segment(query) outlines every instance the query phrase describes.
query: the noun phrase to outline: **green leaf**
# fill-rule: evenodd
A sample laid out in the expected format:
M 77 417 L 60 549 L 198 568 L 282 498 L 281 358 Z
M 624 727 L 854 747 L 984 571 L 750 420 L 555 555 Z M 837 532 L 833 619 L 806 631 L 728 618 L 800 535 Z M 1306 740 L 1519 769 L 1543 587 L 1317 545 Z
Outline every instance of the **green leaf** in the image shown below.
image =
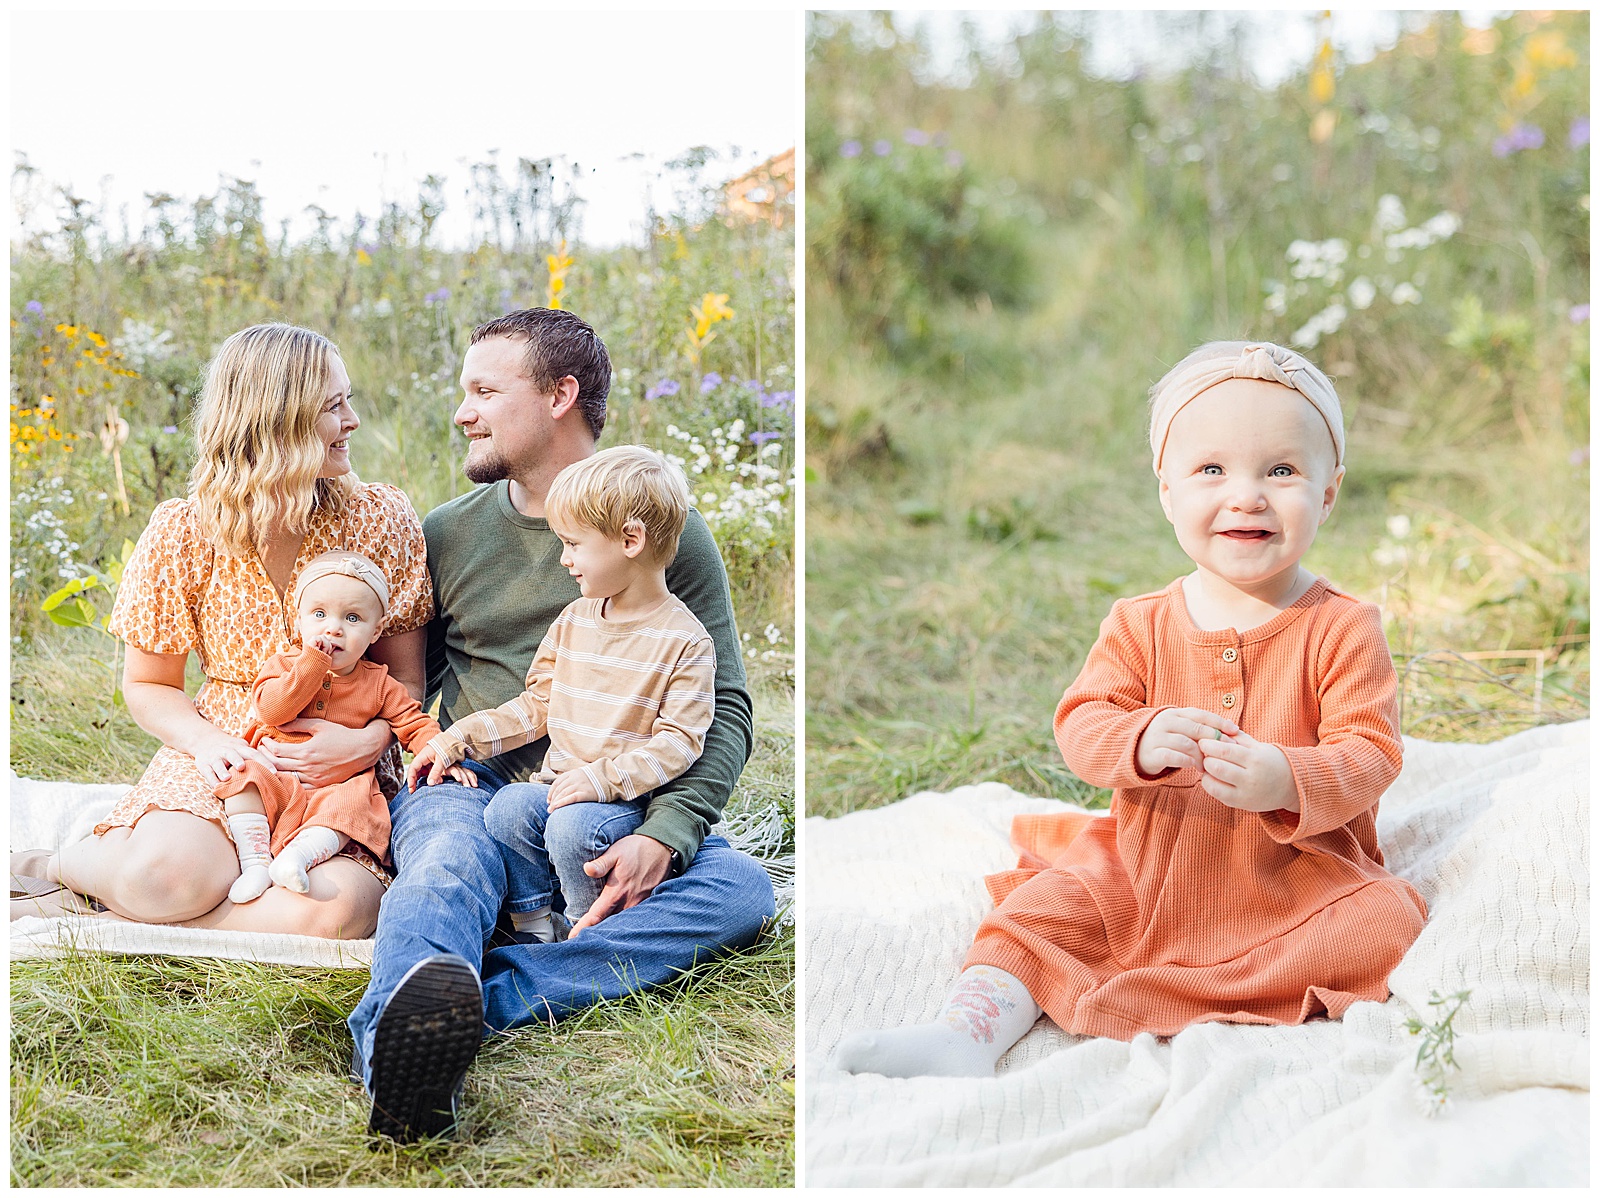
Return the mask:
M 66 601 L 88 589 L 101 585 L 101 581 L 97 575 L 91 575 L 72 580 L 45 599 L 41 605 L 41 610 L 46 613 L 51 613 Z
M 80 596 L 73 596 L 60 600 L 54 607 L 46 606 L 45 610 L 51 620 L 56 624 L 69 627 L 91 627 L 95 624 L 98 614 L 93 606 Z M 51 598 L 56 600 L 58 595 Z

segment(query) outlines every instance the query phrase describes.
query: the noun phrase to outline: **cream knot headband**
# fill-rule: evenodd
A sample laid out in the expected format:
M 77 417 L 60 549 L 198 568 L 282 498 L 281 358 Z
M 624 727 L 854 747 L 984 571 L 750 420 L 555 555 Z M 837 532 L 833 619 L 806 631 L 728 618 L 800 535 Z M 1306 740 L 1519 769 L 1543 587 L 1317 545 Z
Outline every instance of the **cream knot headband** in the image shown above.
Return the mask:
M 291 600 L 297 610 L 303 592 L 309 584 L 320 578 L 336 574 L 354 578 L 366 584 L 378 597 L 383 614 L 387 615 L 390 593 L 389 587 L 380 569 L 367 558 L 359 554 L 343 551 L 333 551 L 314 558 L 302 569 Z
M 1336 450 L 1336 466 L 1344 465 L 1345 439 L 1342 412 L 1336 392 L 1324 374 L 1304 358 L 1288 349 L 1268 343 L 1250 343 L 1235 355 L 1231 350 L 1196 361 L 1163 379 L 1152 405 L 1150 436 L 1154 469 L 1159 473 L 1171 423 L 1179 411 L 1203 392 L 1229 379 L 1259 379 L 1277 383 L 1298 392 L 1314 406 L 1326 425 Z

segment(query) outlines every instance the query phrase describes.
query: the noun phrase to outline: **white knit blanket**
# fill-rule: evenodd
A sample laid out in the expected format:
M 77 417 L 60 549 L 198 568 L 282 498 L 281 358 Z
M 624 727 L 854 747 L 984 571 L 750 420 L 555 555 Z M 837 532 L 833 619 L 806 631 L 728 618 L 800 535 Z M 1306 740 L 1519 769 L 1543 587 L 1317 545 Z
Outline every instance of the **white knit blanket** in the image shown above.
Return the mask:
M 88 916 L 50 919 L 28 917 L 11 921 L 10 959 L 55 955 L 68 950 L 113 953 L 208 957 L 337 968 L 370 969 L 372 946 L 371 939 L 341 941 L 299 935 L 224 931 L 143 924 Z M 36 781 L 10 774 L 10 848 L 54 848 L 86 836 L 129 787 Z M 793 893 L 793 855 L 778 853 L 785 827 L 781 813 L 734 813 L 713 830 L 726 836 L 733 846 L 753 855 L 772 878 L 782 919 L 790 917 Z
M 994 783 L 918 795 L 884 808 L 805 823 L 805 1177 L 807 1185 L 1538 1185 L 1587 1186 L 1589 1177 L 1589 723 L 1539 728 L 1484 747 L 1407 741 L 1404 771 L 1382 801 L 1378 830 L 1390 868 L 1416 886 L 1431 908 L 1427 927 L 1390 979 L 1391 1000 L 1353 1005 L 1343 1020 L 1288 1027 L 1199 1024 L 1165 1041 L 1143 1034 L 1131 1043 L 1066 1035 L 1045 1019 L 1002 1059 L 995 1079 L 891 1079 L 843 1074 L 828 1059 L 845 1032 L 932 1019 L 989 904 L 981 876 L 1016 864 L 1007 838 L 1013 814 L 1062 809 Z M 1404 1028 L 1410 1015 L 1432 1021 L 1429 994 L 1469 988 L 1472 996 L 1455 1020 L 1457 1070 L 1448 1074 L 1449 1103 L 1430 1119 L 1414 1065 L 1418 1043 Z

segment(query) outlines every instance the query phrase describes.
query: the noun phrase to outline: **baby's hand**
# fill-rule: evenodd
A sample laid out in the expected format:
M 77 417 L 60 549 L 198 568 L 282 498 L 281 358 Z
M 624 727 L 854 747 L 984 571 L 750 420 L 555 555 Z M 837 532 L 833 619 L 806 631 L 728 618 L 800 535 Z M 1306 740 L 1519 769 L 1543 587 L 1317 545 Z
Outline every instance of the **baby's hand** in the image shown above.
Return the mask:
M 1236 809 L 1257 812 L 1284 810 L 1298 813 L 1300 808 L 1292 771 L 1286 755 L 1277 747 L 1240 732 L 1230 741 L 1203 740 L 1198 743 L 1204 759 L 1204 771 L 1199 785 L 1219 802 Z
M 319 636 L 312 639 L 311 646 L 321 653 L 331 658 L 332 657 L 336 646 L 331 640 Z
M 586 772 L 580 769 L 575 769 L 559 775 L 552 784 L 547 800 L 547 810 L 552 811 L 572 803 L 601 801 L 601 796 L 590 781 Z
M 1216 714 L 1199 708 L 1168 708 L 1158 713 L 1144 729 L 1136 750 L 1136 765 L 1139 773 L 1151 778 L 1171 768 L 1204 768 L 1199 744 L 1205 742 L 1218 743 L 1220 736 L 1240 736 L 1240 729 L 1234 722 Z

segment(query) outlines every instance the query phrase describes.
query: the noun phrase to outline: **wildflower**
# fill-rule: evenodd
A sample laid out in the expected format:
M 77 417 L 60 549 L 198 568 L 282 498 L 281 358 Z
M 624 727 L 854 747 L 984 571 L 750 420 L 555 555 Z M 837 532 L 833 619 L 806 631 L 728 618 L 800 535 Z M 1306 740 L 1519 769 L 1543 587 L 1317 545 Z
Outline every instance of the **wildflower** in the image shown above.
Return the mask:
M 644 399 L 653 400 L 663 397 L 676 395 L 680 389 L 680 385 L 676 380 L 668 379 L 663 379 L 645 392 Z
M 1422 297 L 1420 292 L 1411 282 L 1401 282 L 1394 287 L 1389 298 L 1396 304 L 1415 304 L 1420 303 Z
M 886 139 L 879 139 L 873 143 L 873 150 L 876 155 L 880 157 L 886 156 L 892 152 L 892 144 Z
M 25 304 L 24 309 L 27 313 L 35 315 L 42 313 L 43 309 L 43 304 L 36 300 L 32 300 Z
M 721 384 L 722 380 L 721 376 L 716 372 L 709 372 L 701 379 L 700 389 L 702 394 L 708 394 Z
M 839 152 L 841 157 L 848 158 L 856 158 L 861 154 L 863 147 L 861 142 L 855 139 L 851 139 L 844 142 L 841 146 Z
M 1386 232 L 1404 228 L 1406 221 L 1403 206 L 1399 198 L 1391 193 L 1379 197 L 1375 219 L 1376 227 Z
M 1571 124 L 1568 137 L 1569 147 L 1575 149 L 1580 148 L 1588 144 L 1590 140 L 1590 122 L 1588 114 L 1584 114 L 1576 118 Z
M 908 145 L 923 146 L 929 144 L 930 138 L 926 132 L 916 128 L 909 128 L 904 131 L 903 138 Z
M 177 425 L 167 425 L 162 427 L 162 432 L 168 434 L 176 434 L 179 430 Z
M 749 439 L 750 443 L 760 446 L 769 441 L 779 438 L 782 434 L 772 431 L 758 431 L 750 434 Z
M 1369 307 L 1376 296 L 1377 289 L 1364 275 L 1354 280 L 1348 289 L 1348 293 L 1352 306 L 1358 310 L 1363 310 Z
M 1409 535 L 1411 530 L 1411 524 L 1408 516 L 1404 514 L 1398 514 L 1388 518 L 1386 522 L 1387 529 L 1391 536 L 1397 539 L 1403 539 Z
M 1568 315 L 1570 323 L 1577 324 L 1590 320 L 1590 303 L 1583 303 L 1570 308 Z
M 449 298 L 451 293 L 449 289 L 445 287 L 441 287 L 435 291 L 431 292 L 424 296 L 424 302 L 428 305 L 445 302 Z
M 766 408 L 787 407 L 792 405 L 795 393 L 791 390 L 783 390 L 760 396 L 759 401 L 761 407 Z
M 1536 126 L 1520 122 L 1508 133 L 1494 141 L 1492 149 L 1495 157 L 1503 158 L 1523 149 L 1537 149 L 1543 146 L 1545 138 L 1542 129 Z

